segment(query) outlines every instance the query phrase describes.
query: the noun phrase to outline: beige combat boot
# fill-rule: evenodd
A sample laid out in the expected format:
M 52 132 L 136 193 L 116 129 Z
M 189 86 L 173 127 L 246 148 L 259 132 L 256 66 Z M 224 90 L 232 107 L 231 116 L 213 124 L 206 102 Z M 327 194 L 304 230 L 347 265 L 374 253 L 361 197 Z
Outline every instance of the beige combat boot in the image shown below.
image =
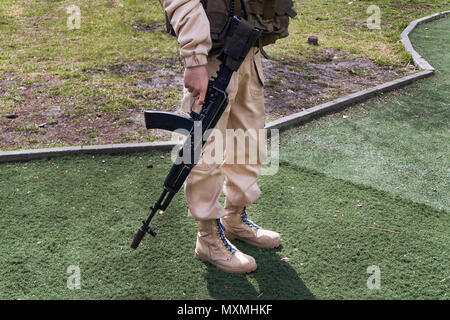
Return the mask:
M 224 271 L 234 273 L 248 273 L 254 271 L 257 267 L 256 263 L 254 258 L 239 251 L 226 239 L 224 232 L 225 230 L 219 218 L 214 220 L 198 221 L 199 229 L 195 251 L 195 256 L 203 261 L 207 261 Z
M 223 224 L 226 229 L 225 234 L 226 238 L 230 240 L 239 239 L 251 245 L 263 248 L 274 248 L 281 245 L 281 237 L 277 232 L 266 230 L 258 226 L 248 219 L 245 206 L 242 210 L 239 210 L 235 213 L 229 214 L 222 219 Z

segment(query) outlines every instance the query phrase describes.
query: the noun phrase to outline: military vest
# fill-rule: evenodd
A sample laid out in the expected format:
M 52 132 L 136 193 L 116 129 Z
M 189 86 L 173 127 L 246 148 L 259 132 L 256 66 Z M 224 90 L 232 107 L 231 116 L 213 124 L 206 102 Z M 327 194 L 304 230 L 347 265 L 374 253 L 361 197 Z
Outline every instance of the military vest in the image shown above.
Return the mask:
M 288 29 L 290 18 L 294 18 L 297 14 L 293 9 L 293 0 L 201 0 L 208 18 L 210 25 L 212 48 L 209 54 L 215 54 L 220 53 L 223 47 L 220 36 L 221 32 L 225 26 L 231 13 L 232 14 L 244 18 L 250 23 L 263 31 L 258 44 L 264 54 L 262 47 L 276 42 L 277 40 L 289 36 Z M 166 18 L 166 23 L 168 32 L 175 35 L 173 30 Z

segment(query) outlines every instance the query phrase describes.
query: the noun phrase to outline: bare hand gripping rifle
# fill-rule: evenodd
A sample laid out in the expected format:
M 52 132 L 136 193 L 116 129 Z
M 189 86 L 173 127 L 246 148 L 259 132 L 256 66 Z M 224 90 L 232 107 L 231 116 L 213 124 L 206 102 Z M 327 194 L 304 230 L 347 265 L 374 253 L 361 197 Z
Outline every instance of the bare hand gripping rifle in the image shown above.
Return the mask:
M 165 180 L 162 194 L 153 206 L 147 220 L 142 221 L 142 226 L 137 232 L 131 244 L 131 248 L 136 249 L 146 233 L 156 237 L 156 233 L 149 225 L 157 210 L 166 210 L 174 196 L 182 186 L 191 171 L 200 159 L 203 147 L 211 131 L 216 125 L 228 105 L 228 96 L 226 91 L 233 73 L 237 71 L 251 49 L 258 40 L 261 30 L 242 19 L 235 16 L 230 18 L 223 32 L 224 46 L 223 52 L 218 58 L 221 62 L 217 77 L 213 77 L 209 82 L 205 100 L 200 113 L 190 112 L 190 118 L 177 115 L 173 113 L 153 111 L 145 111 L 146 129 L 153 129 L 157 128 L 172 131 L 182 129 L 189 132 L 183 146 L 179 150 L 177 159 L 171 169 Z M 189 152 L 191 156 L 186 156 L 184 152 Z M 202 136 L 198 138 L 199 128 Z

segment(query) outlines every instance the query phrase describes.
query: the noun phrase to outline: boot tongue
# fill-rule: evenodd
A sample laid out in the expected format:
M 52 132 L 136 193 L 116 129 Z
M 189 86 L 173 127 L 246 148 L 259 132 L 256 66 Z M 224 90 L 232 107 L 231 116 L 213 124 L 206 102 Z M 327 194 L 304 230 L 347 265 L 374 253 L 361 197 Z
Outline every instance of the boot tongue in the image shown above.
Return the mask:
M 249 220 L 246 212 L 246 208 L 245 206 L 242 210 L 240 215 L 241 217 L 242 222 L 250 227 L 255 229 L 256 230 L 260 229 L 260 227 L 255 224 L 250 220 Z
M 225 228 L 221 222 L 220 219 L 217 219 L 217 232 L 222 242 L 222 243 L 228 251 L 230 251 L 231 254 L 233 254 L 238 250 L 232 246 L 226 238 L 224 234 Z

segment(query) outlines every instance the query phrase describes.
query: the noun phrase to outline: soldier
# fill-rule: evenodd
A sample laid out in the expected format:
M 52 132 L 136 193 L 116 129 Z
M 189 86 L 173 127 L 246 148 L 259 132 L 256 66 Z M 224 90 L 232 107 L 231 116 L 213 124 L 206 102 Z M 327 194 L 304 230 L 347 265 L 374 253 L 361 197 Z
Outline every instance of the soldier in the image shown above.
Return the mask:
M 228 241 L 238 239 L 255 246 L 265 248 L 274 248 L 280 246 L 281 238 L 277 232 L 266 230 L 252 222 L 247 215 L 246 208 L 259 198 L 261 193 L 257 181 L 262 165 L 262 158 L 258 151 L 257 162 L 252 164 L 248 161 L 250 151 L 239 148 L 229 148 L 225 148 L 226 156 L 223 163 L 200 161 L 191 172 L 185 183 L 185 193 L 188 205 L 188 216 L 197 221 L 199 230 L 194 255 L 202 261 L 207 261 L 224 271 L 235 273 L 245 273 L 254 271 L 257 266 L 254 258 L 240 251 Z M 184 83 L 184 95 L 181 106 L 183 112 L 199 111 L 204 101 L 210 77 L 216 74 L 220 63 L 216 55 L 221 51 L 219 34 L 226 22 L 232 5 L 235 15 L 242 16 L 260 11 L 266 13 L 268 2 L 274 16 L 275 6 L 280 7 L 275 1 L 266 1 L 266 7 L 259 8 L 254 5 L 264 1 L 254 1 L 252 6 L 245 5 L 253 1 L 215 0 L 204 1 L 196 0 L 165 0 L 163 4 L 170 24 L 177 37 L 180 47 L 180 54 L 185 64 Z M 229 97 L 229 105 L 215 128 L 225 137 L 227 129 L 256 130 L 264 128 L 265 122 L 264 97 L 263 87 L 264 79 L 261 61 L 261 46 L 252 48 L 238 71 L 234 73 L 227 90 Z M 208 141 L 204 148 L 205 152 L 209 149 L 209 154 L 223 150 L 214 150 L 214 143 Z M 238 164 L 234 160 L 242 155 L 246 160 L 244 164 Z M 224 206 L 218 201 L 222 191 L 226 197 Z M 292 1 L 279 1 L 289 5 L 283 6 L 292 11 Z M 248 135 L 250 143 L 257 143 L 255 135 Z M 222 172 L 225 176 L 225 182 L 222 177 Z

